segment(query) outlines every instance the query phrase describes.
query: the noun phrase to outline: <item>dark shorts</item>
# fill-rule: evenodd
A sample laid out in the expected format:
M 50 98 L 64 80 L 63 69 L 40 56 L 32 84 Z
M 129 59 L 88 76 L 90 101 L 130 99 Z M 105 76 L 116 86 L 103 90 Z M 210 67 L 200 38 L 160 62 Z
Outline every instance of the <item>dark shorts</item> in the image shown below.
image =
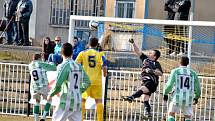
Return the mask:
M 155 83 L 153 80 L 149 79 L 148 80 L 144 80 L 142 84 L 142 86 L 146 86 L 149 90 L 148 96 L 149 94 L 150 96 L 152 92 L 153 94 L 157 89 L 158 83 Z

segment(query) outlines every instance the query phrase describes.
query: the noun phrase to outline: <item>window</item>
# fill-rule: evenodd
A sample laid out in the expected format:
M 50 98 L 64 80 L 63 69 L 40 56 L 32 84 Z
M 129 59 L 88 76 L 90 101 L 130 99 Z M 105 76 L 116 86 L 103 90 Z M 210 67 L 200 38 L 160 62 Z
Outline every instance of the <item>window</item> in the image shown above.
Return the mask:
M 69 24 L 69 16 L 72 15 L 76 15 L 93 16 L 104 16 L 104 0 L 51 0 L 51 14 L 50 21 L 51 25 L 59 25 L 64 26 L 64 25 L 68 26 Z M 76 22 L 76 27 L 82 28 L 84 27 L 88 27 L 87 24 L 88 26 L 87 22 Z
M 134 13 L 135 7 L 134 8 L 135 4 L 135 1 L 133 0 L 117 0 L 116 3 L 116 17 L 125 18 L 132 18 L 134 17 Z

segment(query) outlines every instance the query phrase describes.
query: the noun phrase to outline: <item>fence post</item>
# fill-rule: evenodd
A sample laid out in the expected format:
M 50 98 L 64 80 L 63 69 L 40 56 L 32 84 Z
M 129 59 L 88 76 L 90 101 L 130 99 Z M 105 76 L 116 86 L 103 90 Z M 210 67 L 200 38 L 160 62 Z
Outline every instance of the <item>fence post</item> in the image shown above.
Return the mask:
M 105 80 L 105 88 L 104 101 L 104 108 L 103 117 L 103 121 L 106 121 L 107 105 L 107 100 L 108 86 L 108 79 L 109 75 L 108 77 L 109 73 L 108 71 L 108 73 Z
M 31 98 L 30 90 L 31 82 L 31 77 L 29 73 L 29 87 L 28 96 L 28 100 L 27 113 L 28 118 L 29 117 L 31 110 L 30 112 L 31 108 L 31 104 L 29 102 Z

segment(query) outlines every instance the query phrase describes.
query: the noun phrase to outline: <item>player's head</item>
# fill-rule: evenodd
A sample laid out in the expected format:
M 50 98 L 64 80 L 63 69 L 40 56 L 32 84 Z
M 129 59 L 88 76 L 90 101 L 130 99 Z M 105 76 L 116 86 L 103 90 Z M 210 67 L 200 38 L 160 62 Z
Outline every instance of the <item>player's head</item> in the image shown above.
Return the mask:
M 75 47 L 78 43 L 78 38 L 76 37 L 74 37 L 73 41 Z
M 72 56 L 73 52 L 73 48 L 71 44 L 69 43 L 65 43 L 62 45 L 61 52 L 61 53 L 64 57 L 69 58 Z
M 98 39 L 96 38 L 91 38 L 89 42 L 89 46 L 93 48 L 96 48 L 98 45 Z
M 41 54 L 37 53 L 36 52 L 33 56 L 33 60 L 41 60 Z
M 180 62 L 181 66 L 187 66 L 189 63 L 189 58 L 186 56 L 182 56 Z
M 159 50 L 151 50 L 149 53 L 149 58 L 152 60 L 157 60 L 159 58 L 161 54 Z

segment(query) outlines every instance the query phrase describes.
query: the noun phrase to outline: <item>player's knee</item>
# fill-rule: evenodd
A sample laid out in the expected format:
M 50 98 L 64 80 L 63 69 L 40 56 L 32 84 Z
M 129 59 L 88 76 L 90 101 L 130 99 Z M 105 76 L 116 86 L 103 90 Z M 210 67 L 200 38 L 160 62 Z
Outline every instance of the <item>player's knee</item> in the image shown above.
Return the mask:
M 142 89 L 143 93 L 148 93 L 149 91 L 149 89 L 145 86 L 141 86 L 140 89 L 141 91 Z
M 98 103 L 102 103 L 102 99 L 95 99 L 95 102 Z

